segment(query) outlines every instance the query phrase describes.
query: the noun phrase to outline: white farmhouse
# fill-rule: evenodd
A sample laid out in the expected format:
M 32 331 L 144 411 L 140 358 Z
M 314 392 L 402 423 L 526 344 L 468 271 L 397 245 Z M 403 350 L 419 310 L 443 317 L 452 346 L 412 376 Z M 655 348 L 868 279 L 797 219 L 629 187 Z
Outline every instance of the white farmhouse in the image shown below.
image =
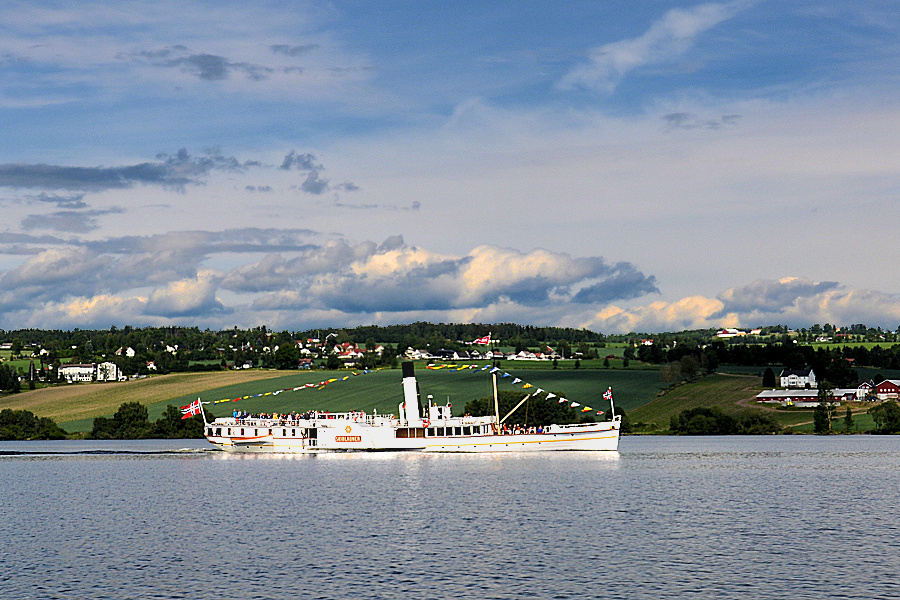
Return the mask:
M 811 388 L 817 388 L 817 383 L 813 369 L 790 370 L 786 369 L 780 373 L 781 388 L 806 388 L 807 384 Z

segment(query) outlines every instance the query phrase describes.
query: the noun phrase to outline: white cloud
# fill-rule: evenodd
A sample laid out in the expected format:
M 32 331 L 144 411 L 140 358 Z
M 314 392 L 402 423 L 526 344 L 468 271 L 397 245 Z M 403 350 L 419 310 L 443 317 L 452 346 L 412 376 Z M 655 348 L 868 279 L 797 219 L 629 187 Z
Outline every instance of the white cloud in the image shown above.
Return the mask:
M 561 79 L 558 85 L 564 89 L 583 87 L 608 93 L 613 91 L 625 74 L 641 67 L 669 63 L 681 56 L 694 45 L 696 38 L 710 29 L 735 15 L 740 9 L 740 3 L 721 4 L 712 3 L 699 5 L 689 9 L 671 9 L 642 35 L 635 38 L 609 43 L 591 50 L 589 62 L 574 68 Z

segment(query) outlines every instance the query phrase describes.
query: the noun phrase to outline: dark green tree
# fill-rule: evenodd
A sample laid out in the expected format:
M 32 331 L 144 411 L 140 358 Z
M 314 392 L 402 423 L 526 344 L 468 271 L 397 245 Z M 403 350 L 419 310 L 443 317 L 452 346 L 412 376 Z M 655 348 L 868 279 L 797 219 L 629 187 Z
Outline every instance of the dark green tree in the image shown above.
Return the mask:
M 719 407 L 705 408 L 704 406 L 683 411 L 670 419 L 670 430 L 677 435 L 724 435 L 733 434 L 738 431 L 737 419 L 724 413 Z
M 818 397 L 818 403 L 813 413 L 814 423 L 814 433 L 819 434 L 827 434 L 832 433 L 831 424 L 834 414 L 835 408 L 833 400 L 833 391 L 831 385 L 827 380 L 823 380 L 819 386 L 817 397 Z
M 696 358 L 692 355 L 686 355 L 681 358 L 680 367 L 681 375 L 689 382 L 694 380 L 698 374 L 699 366 Z
M 875 433 L 886 434 L 900 433 L 900 406 L 896 401 L 888 400 L 875 407 L 871 408 L 868 412 L 872 417 L 876 427 Z
M 851 407 L 847 405 L 844 420 L 844 431 L 849 433 L 854 427 L 854 422 Z
M 331 370 L 336 370 L 341 368 L 342 363 L 337 353 L 335 352 L 329 352 L 326 361 L 326 369 Z
M 45 417 L 36 417 L 31 411 L 21 410 L 3 409 L 0 413 L 0 440 L 34 440 L 63 439 L 67 438 L 67 433 L 56 425 L 52 419 Z
M 168 439 L 196 439 L 204 437 L 204 423 L 202 415 L 195 415 L 187 419 L 183 418 L 181 411 L 176 406 L 168 405 L 162 416 L 154 422 L 151 428 L 149 437 Z M 214 421 L 214 417 L 207 412 L 207 418 Z
M 112 418 L 102 417 L 95 418 L 90 436 L 96 439 L 140 439 L 151 437 L 151 425 L 149 421 L 147 407 L 137 402 L 122 403 Z
M 281 370 L 292 369 L 296 369 L 299 363 L 300 357 L 300 351 L 294 343 L 290 342 L 280 345 L 274 354 L 274 363 L 276 368 Z
M 776 377 L 774 372 L 771 367 L 767 367 L 763 373 L 762 384 L 763 388 L 776 388 Z

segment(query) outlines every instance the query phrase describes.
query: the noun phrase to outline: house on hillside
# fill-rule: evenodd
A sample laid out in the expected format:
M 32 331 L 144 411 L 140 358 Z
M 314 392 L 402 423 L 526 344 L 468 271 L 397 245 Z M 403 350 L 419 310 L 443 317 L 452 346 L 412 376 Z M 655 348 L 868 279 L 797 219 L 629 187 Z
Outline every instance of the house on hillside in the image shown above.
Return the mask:
M 784 369 L 780 375 L 780 384 L 782 388 L 817 388 L 817 383 L 813 369 L 806 369 L 792 370 Z
M 90 382 L 94 380 L 95 374 L 95 364 L 65 364 L 58 367 L 58 377 L 68 383 L 81 382 Z

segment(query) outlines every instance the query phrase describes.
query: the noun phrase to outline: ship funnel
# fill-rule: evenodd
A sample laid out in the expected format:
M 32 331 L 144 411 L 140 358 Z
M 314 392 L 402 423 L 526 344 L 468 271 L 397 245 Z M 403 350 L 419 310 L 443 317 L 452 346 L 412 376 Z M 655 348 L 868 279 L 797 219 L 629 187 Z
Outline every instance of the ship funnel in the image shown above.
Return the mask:
M 404 400 L 406 407 L 406 417 L 409 422 L 416 421 L 420 419 L 423 412 L 417 381 L 414 372 L 414 366 L 412 362 L 403 362 L 401 366 L 402 368 L 402 381 L 404 396 Z

